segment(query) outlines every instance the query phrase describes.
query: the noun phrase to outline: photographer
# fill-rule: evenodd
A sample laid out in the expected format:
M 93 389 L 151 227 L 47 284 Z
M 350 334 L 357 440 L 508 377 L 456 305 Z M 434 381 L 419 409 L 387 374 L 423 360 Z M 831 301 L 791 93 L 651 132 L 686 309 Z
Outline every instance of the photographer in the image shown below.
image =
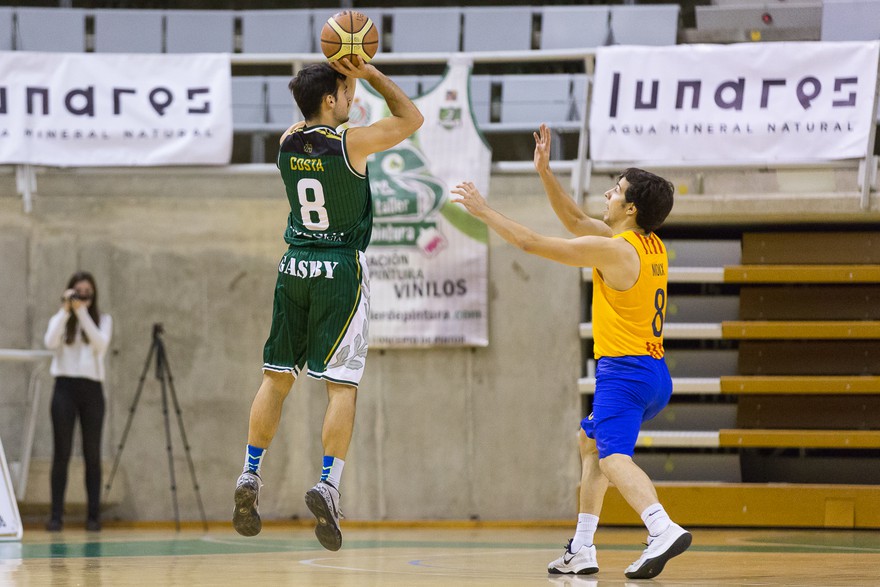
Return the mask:
M 102 384 L 105 376 L 104 359 L 111 338 L 112 322 L 110 315 L 99 313 L 97 290 L 93 276 L 86 272 L 76 272 L 70 279 L 61 299 L 61 308 L 50 320 L 44 339 L 46 347 L 55 352 L 49 372 L 56 378 L 51 408 L 54 440 L 54 451 L 51 475 L 51 517 L 46 526 L 46 531 L 61 531 L 63 524 L 64 500 L 76 418 L 80 418 L 88 505 L 86 530 L 100 531 L 101 440 L 105 406 Z

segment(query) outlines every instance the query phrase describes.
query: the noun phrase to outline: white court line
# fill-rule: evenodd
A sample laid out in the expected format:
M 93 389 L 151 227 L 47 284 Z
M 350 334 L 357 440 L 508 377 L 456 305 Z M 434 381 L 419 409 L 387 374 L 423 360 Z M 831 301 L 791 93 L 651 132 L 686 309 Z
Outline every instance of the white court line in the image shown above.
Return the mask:
M 764 542 L 750 541 L 750 539 L 735 539 L 729 541 L 730 543 L 753 547 L 777 547 L 796 548 L 813 549 L 825 551 L 830 550 L 850 551 L 854 550 L 869 553 L 880 553 L 880 548 L 872 547 L 845 546 L 781 542 Z M 769 554 L 807 554 L 805 553 L 766 553 Z M 747 553 L 750 554 L 759 554 L 757 553 Z

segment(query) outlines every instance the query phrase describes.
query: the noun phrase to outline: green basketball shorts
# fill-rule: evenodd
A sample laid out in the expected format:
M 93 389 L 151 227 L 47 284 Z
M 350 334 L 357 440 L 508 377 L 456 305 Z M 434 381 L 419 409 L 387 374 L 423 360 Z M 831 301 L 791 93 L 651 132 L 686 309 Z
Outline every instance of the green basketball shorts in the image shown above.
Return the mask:
M 307 374 L 312 377 L 354 386 L 358 385 L 363 373 L 368 346 L 367 340 L 369 321 L 369 287 L 368 270 L 364 253 L 353 249 L 315 248 L 291 247 L 282 258 L 279 264 L 275 291 L 271 329 L 263 351 L 263 370 L 292 373 L 297 378 L 307 363 Z

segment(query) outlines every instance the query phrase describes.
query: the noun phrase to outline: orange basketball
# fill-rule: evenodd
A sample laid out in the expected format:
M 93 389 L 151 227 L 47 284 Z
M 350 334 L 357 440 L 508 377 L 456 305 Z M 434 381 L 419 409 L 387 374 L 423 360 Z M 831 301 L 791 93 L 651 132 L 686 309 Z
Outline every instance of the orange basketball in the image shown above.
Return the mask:
M 357 55 L 365 62 L 369 62 L 377 52 L 379 37 L 378 29 L 372 21 L 363 13 L 350 10 L 346 10 L 332 16 L 323 27 L 321 34 L 321 48 L 323 53 L 331 62 L 352 55 Z

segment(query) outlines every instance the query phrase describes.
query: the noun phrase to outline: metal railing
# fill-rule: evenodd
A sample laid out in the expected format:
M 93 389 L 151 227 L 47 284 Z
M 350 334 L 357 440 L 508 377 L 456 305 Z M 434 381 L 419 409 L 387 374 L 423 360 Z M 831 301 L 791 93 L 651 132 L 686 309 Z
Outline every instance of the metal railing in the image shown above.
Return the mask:
M 0 362 L 19 362 L 36 363 L 31 370 L 26 396 L 27 412 L 24 423 L 20 460 L 9 462 L 14 479 L 16 498 L 20 501 L 24 499 L 35 433 L 41 394 L 41 387 L 39 381 L 39 377 L 45 369 L 46 364 L 45 360 L 53 357 L 55 353 L 45 350 L 0 349 Z

